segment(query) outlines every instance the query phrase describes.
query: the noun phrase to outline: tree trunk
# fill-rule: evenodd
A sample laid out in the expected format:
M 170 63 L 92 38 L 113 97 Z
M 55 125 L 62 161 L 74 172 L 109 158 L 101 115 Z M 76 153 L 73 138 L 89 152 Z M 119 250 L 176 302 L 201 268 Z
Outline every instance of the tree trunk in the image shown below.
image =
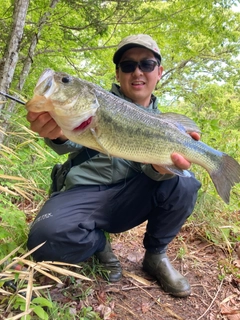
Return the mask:
M 60 0 L 52 0 L 50 4 L 50 10 L 46 12 L 45 13 L 40 19 L 37 27 L 38 31 L 37 33 L 33 35 L 28 52 L 28 56 L 25 60 L 20 76 L 19 82 L 17 86 L 17 91 L 21 91 L 23 87 L 27 77 L 30 71 L 32 63 L 34 58 L 35 50 L 43 28 L 48 20 L 48 19 L 51 14 L 51 9 L 54 9 Z M 14 104 L 15 106 L 15 101 Z
M 43 28 L 48 20 L 49 17 L 51 13 L 51 10 L 48 10 L 40 19 L 38 25 L 38 32 L 33 35 L 32 38 L 31 42 L 29 47 L 28 54 L 24 62 L 22 70 L 20 76 L 19 81 L 16 87 L 16 91 L 19 92 L 21 91 L 23 87 L 27 77 L 30 71 L 31 67 L 34 57 L 35 50 Z M 9 116 L 5 116 L 3 122 L 1 126 L 0 139 L 0 146 L 2 142 L 3 144 L 4 138 L 4 133 L 7 129 Z M 14 110 L 16 102 L 14 101 L 9 101 L 6 109 L 8 115 L 12 113 Z M 60 0 L 52 0 L 50 4 L 50 9 L 54 9 Z M 10 86 L 11 82 L 8 82 L 8 86 L 2 87 L 0 87 L 3 92 L 7 92 Z M 19 6 L 22 5 L 20 4 L 21 0 L 15 1 L 19 2 Z M 26 14 L 27 12 L 27 6 L 26 8 Z M 23 25 L 24 27 L 25 19 L 24 21 Z M 16 61 L 17 63 L 17 58 Z M 13 72 L 12 75 L 13 77 Z M 11 79 L 12 81 L 12 76 Z M 1 108 L 0 111 L 1 113 Z
M 0 91 L 7 93 L 10 87 L 13 77 L 18 60 L 20 44 L 22 39 L 26 16 L 29 4 L 29 0 L 15 0 L 14 5 L 12 28 L 10 35 L 8 44 L 6 46 L 5 52 L 3 57 L 3 61 L 0 70 Z M 3 113 L 4 102 L 3 104 L 0 104 L 0 118 L 1 122 L 0 139 L 0 146 L 3 141 L 6 124 L 7 120 Z M 5 100 L 2 97 L 1 100 Z

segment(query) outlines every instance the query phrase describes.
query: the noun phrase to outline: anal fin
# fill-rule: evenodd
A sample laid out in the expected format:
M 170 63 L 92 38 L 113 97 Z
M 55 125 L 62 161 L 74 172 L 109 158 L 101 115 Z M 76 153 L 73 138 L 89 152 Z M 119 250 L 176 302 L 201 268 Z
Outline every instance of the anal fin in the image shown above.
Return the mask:
M 189 171 L 187 170 L 183 170 L 173 165 L 167 165 L 163 166 L 163 167 L 168 170 L 174 174 L 175 174 L 182 177 L 191 177 L 191 175 Z

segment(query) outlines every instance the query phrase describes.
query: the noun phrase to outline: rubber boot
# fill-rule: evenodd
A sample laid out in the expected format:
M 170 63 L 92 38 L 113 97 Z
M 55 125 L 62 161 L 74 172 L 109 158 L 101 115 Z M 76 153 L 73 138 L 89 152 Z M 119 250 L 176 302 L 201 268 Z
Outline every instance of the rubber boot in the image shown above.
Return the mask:
M 166 254 L 167 253 L 160 253 L 156 254 L 150 253 L 146 251 L 143 261 L 143 269 L 152 276 L 156 278 L 164 291 L 174 296 L 179 297 L 185 297 L 189 296 L 191 292 L 191 288 L 187 279 L 178 272 L 171 264 Z
M 119 261 L 113 252 L 110 244 L 107 240 L 106 243 L 104 250 L 100 252 L 95 253 L 95 255 L 99 261 L 108 272 L 108 275 L 107 280 L 111 282 L 116 282 L 120 280 L 122 276 L 122 269 Z

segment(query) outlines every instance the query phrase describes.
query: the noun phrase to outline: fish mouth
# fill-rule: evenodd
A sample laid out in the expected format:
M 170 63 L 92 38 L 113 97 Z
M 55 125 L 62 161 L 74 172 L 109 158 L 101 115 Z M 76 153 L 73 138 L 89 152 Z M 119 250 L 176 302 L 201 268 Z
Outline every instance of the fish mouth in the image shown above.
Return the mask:
M 45 97 L 45 98 L 49 98 L 54 91 L 56 87 L 56 84 L 54 80 L 54 71 L 50 69 L 46 69 L 41 75 L 37 83 L 35 88 L 34 93 Z
M 79 125 L 72 130 L 75 131 L 82 131 L 86 129 L 88 127 L 89 127 L 92 122 L 93 118 L 93 116 L 91 116 L 86 120 L 84 121 Z
M 51 83 L 54 73 L 54 71 L 50 69 L 46 69 L 41 75 L 36 85 L 36 87 L 37 87 L 41 84 L 46 80 L 47 80 L 46 90 L 51 84 Z

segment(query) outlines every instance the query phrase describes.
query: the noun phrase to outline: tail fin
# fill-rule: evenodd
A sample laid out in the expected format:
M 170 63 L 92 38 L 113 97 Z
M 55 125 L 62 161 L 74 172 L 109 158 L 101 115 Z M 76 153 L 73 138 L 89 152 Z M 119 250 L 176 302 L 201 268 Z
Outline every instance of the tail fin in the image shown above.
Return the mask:
M 231 188 L 237 183 L 240 183 L 240 164 L 234 159 L 228 155 L 224 153 L 223 154 L 221 163 L 217 170 L 210 173 L 211 178 L 221 198 L 228 204 L 229 202 Z

